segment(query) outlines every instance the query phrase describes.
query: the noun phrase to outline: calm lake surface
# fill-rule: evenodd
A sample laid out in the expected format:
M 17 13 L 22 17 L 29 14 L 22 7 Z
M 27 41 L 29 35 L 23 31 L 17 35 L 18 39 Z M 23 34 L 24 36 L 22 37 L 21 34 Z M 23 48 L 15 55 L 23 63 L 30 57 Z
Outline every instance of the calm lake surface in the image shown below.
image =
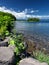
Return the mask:
M 24 34 L 26 37 L 35 41 L 38 43 L 40 43 L 44 44 L 44 48 L 45 46 L 48 50 L 49 48 L 49 21 L 47 20 L 48 21 L 42 20 L 41 21 L 37 23 L 33 22 L 20 21 L 16 21 L 15 26 L 16 31 Z

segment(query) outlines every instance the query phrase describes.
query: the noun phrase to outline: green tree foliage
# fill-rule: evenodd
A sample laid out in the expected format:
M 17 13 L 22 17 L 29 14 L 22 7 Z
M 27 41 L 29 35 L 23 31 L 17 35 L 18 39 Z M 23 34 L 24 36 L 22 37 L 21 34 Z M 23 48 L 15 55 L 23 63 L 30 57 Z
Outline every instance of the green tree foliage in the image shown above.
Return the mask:
M 39 20 L 39 18 L 28 18 L 27 21 L 29 21 L 38 22 Z
M 13 15 L 8 13 L 0 12 L 0 35 L 1 37 L 5 35 L 5 31 L 7 33 L 6 31 L 9 31 L 10 32 L 14 25 L 14 21 L 16 20 L 15 16 L 13 16 Z

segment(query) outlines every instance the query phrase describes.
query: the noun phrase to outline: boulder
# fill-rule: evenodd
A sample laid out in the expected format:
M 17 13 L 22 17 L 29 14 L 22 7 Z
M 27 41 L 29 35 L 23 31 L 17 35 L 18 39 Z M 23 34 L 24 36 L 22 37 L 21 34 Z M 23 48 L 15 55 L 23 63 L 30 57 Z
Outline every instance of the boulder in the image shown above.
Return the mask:
M 15 60 L 15 57 L 14 52 L 11 48 L 7 47 L 0 47 L 0 65 L 13 65 Z
M 37 60 L 33 58 L 24 58 L 26 59 L 22 59 L 19 63 L 19 65 L 48 65 L 48 64 L 44 62 L 42 63 Z

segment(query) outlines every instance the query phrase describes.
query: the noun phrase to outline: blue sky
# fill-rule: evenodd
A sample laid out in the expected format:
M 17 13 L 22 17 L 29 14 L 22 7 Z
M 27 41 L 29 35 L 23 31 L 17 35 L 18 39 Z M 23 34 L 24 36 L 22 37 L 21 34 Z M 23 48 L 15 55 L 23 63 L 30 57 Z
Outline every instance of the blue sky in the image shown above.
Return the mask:
M 24 18 L 29 17 L 39 17 L 43 18 L 41 17 L 45 18 L 49 18 L 49 0 L 0 0 L 0 11 L 4 11 L 2 10 L 6 11 L 4 10 L 8 11 L 7 10 L 11 13 L 13 12 L 13 15 L 15 12 L 16 15 L 15 16 L 19 18 L 22 18 L 24 14 Z

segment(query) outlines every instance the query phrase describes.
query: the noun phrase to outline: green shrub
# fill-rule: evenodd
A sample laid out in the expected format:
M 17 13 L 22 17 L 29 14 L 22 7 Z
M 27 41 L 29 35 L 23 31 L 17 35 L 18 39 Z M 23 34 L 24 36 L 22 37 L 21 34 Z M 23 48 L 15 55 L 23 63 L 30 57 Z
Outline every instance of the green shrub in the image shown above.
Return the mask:
M 14 51 L 16 54 L 17 55 L 21 54 L 20 53 L 20 51 L 17 46 Z
M 8 41 L 9 45 L 15 45 L 15 40 L 12 38 L 10 38 L 9 43 Z
M 9 31 L 6 30 L 5 35 L 8 36 L 10 34 Z
M 5 36 L 6 26 L 2 26 L 0 29 L 0 36 L 3 40 Z
M 25 48 L 23 44 L 24 43 L 18 43 L 18 45 L 16 47 L 14 51 L 16 54 L 16 55 L 20 55 L 20 53 L 22 53 Z
M 17 35 L 12 35 L 9 41 L 10 46 L 11 45 L 15 45 L 15 50 L 13 51 L 17 54 L 15 55 L 19 55 L 22 51 L 23 53 L 23 51 L 25 48 L 22 40 L 20 40 L 22 37 L 22 35 L 19 35 L 15 36 Z

